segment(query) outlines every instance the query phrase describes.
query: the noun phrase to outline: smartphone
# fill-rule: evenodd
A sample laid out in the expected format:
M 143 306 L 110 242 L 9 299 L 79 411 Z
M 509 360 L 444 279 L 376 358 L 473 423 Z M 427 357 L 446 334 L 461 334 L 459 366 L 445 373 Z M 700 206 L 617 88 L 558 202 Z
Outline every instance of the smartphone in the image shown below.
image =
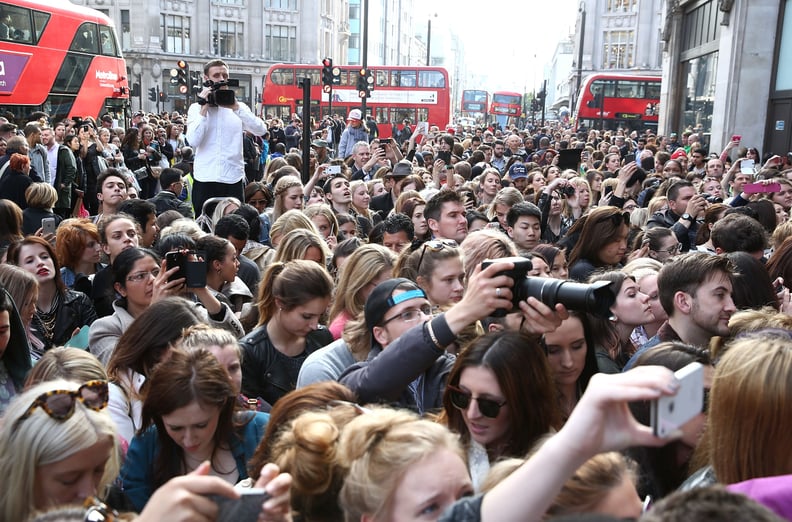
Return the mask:
M 261 511 L 263 503 L 270 498 L 270 495 L 260 488 L 253 488 L 249 489 L 240 489 L 241 496 L 238 500 L 218 495 L 210 495 L 210 499 L 216 503 L 218 507 L 217 522 L 256 522 Z
M 635 161 L 636 157 L 634 153 L 630 153 L 626 155 L 624 159 L 624 163 L 625 165 L 627 164 Z
M 740 135 L 734 135 L 731 137 L 731 141 L 734 142 L 740 142 L 742 138 L 742 136 Z
M 56 218 L 52 217 L 45 217 L 47 218 L 42 218 L 41 223 L 42 232 L 44 235 L 49 234 L 55 234 L 56 230 Z
M 189 288 L 198 288 L 206 286 L 206 270 L 205 253 L 200 251 L 188 250 L 177 250 L 166 253 L 166 269 L 169 270 L 174 267 L 178 267 L 177 271 L 169 277 L 169 281 L 185 278 L 185 285 Z
M 451 163 L 451 152 L 449 151 L 439 151 L 437 154 L 437 159 L 442 160 L 447 164 L 447 165 Z
M 693 362 L 674 373 L 681 386 L 674 396 L 663 396 L 651 402 L 651 408 L 650 417 L 654 436 L 664 438 L 670 436 L 684 424 L 702 412 L 704 397 L 703 365 L 697 362 Z
M 379 140 L 381 145 L 388 145 L 392 144 L 393 141 L 392 138 L 382 138 Z
M 341 166 L 339 165 L 328 165 L 325 170 L 325 174 L 331 175 L 340 174 L 341 172 Z
M 763 183 L 748 183 L 744 185 L 742 191 L 747 194 L 762 193 L 766 193 L 777 192 L 781 190 L 781 187 L 779 183 L 762 184 Z
M 755 174 L 755 161 L 752 159 L 743 159 L 740 163 L 740 167 L 741 173 L 748 174 Z

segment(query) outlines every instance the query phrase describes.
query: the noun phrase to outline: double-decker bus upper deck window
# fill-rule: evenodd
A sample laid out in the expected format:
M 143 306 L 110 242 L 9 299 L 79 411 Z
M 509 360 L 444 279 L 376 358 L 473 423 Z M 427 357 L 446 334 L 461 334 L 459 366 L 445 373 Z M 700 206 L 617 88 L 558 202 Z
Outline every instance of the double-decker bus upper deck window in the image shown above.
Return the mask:
M 42 35 L 46 26 L 50 19 L 51 15 L 47 13 L 37 11 L 33 11 L 33 18 L 35 33 L 34 43 L 38 43 L 38 42 Z
M 417 72 L 414 70 L 411 71 L 393 71 L 391 75 L 391 86 L 398 87 L 416 87 Z
M 294 85 L 294 77 L 293 70 L 288 68 L 277 68 L 272 71 L 270 76 L 273 84 L 280 85 Z
M 619 80 L 617 86 L 617 97 L 622 98 L 643 98 L 643 82 L 631 80 Z
M 10 41 L 19 43 L 30 44 L 34 44 L 34 33 L 32 29 L 31 10 L 7 5 L 0 5 L 0 40 Z
M 660 98 L 661 84 L 660 80 L 653 82 L 646 82 L 646 99 L 656 99 Z
M 353 73 L 350 71 L 342 69 L 340 72 L 340 81 L 339 86 L 348 86 L 353 84 L 349 81 L 355 82 L 356 80 Z M 352 80 L 349 79 L 352 78 Z
M 96 24 L 90 22 L 86 22 L 81 25 L 77 31 L 70 47 L 70 51 L 74 51 L 78 52 L 91 54 L 95 55 L 99 54 L 99 40 L 97 32 Z
M 101 54 L 107 56 L 113 56 L 117 57 L 119 56 L 117 43 L 114 32 L 110 26 L 99 26 L 100 44 Z
M 421 87 L 444 88 L 445 86 L 445 79 L 442 73 L 438 71 L 419 71 L 419 81 L 418 85 Z
M 389 82 L 389 71 L 385 70 L 376 70 L 372 72 L 375 76 L 375 85 L 379 87 L 384 87 L 388 86 Z

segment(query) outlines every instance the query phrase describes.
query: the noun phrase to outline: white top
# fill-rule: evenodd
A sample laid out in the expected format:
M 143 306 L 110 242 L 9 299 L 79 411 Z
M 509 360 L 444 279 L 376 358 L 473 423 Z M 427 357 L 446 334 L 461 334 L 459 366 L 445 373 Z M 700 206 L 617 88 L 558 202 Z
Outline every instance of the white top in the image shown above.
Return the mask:
M 248 131 L 258 136 L 263 135 L 267 130 L 266 124 L 252 113 L 246 104 L 239 102 L 239 107 L 236 111 L 225 107 L 209 107 L 205 117 L 200 114 L 201 106 L 196 103 L 191 105 L 188 112 L 186 136 L 195 153 L 193 178 L 198 181 L 231 184 L 237 183 L 245 178 L 243 155 L 243 132 Z
M 128 370 L 123 378 L 125 386 L 131 386 L 134 390 L 134 397 L 128 396 L 124 389 L 117 384 L 111 382 L 108 387 L 109 389 L 108 410 L 117 427 L 117 434 L 129 443 L 142 425 L 142 401 L 139 396 L 140 389 L 145 381 L 144 376 L 135 372 Z

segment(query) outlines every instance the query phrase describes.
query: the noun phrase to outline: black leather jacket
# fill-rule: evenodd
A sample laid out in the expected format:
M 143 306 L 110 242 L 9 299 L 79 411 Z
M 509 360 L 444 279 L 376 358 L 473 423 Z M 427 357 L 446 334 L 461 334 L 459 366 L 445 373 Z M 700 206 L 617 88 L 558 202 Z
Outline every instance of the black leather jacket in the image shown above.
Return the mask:
M 44 343 L 44 351 L 48 350 L 54 346 L 62 346 L 71 338 L 74 330 L 83 326 L 92 324 L 96 320 L 97 315 L 92 302 L 84 293 L 68 289 L 63 296 L 59 307 L 56 313 L 56 318 L 52 340 L 47 339 L 44 334 L 37 328 L 33 328 L 33 334 Z

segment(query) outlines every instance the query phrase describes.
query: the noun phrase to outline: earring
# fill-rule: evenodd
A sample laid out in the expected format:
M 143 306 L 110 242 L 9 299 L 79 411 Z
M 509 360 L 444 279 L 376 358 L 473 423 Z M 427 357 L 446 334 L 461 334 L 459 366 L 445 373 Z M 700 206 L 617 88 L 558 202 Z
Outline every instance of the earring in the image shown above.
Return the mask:
M 618 319 L 615 315 L 611 315 L 608 319 L 609 321 L 613 323 L 617 323 L 618 321 Z

